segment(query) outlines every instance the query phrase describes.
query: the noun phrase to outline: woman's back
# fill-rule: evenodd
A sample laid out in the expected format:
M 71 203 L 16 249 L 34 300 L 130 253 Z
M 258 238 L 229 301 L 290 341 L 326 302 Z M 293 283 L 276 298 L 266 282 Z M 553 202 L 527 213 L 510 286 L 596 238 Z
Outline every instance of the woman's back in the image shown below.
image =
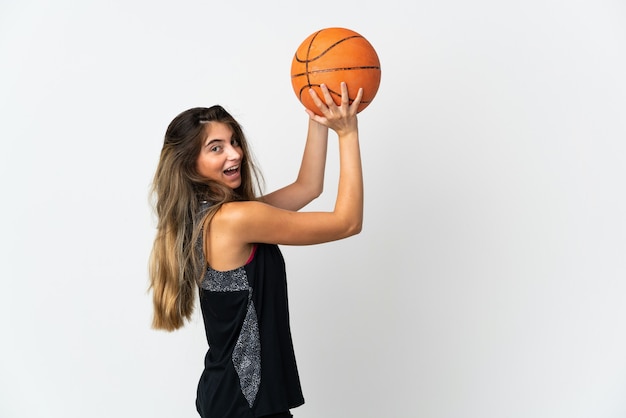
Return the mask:
M 251 412 L 255 416 L 261 416 L 297 407 L 304 402 L 297 369 L 290 331 L 287 286 L 284 260 L 277 245 L 259 243 L 248 263 L 235 269 L 220 271 L 208 267 L 200 285 L 200 302 L 209 348 L 205 361 L 205 370 L 198 385 L 197 406 L 202 416 L 218 416 L 239 417 Z M 240 393 L 244 395 L 233 398 L 232 393 Z

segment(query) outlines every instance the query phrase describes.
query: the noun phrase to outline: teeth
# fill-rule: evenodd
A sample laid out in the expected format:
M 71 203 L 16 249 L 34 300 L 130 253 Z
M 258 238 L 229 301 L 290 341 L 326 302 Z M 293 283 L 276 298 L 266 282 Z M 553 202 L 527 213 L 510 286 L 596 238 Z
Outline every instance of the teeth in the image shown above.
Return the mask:
M 234 171 L 238 169 L 238 166 L 233 166 L 235 167 L 231 167 L 224 171 Z

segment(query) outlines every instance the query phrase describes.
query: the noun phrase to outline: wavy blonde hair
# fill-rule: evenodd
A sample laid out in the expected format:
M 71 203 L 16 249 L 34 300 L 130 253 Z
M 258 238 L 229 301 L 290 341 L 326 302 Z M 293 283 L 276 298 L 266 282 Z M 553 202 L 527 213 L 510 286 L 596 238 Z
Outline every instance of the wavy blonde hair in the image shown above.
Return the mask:
M 153 181 L 151 193 L 157 218 L 157 230 L 149 262 L 150 289 L 153 295 L 154 316 L 152 328 L 171 331 L 181 328 L 194 312 L 196 289 L 206 267 L 206 263 L 196 244 L 202 233 L 202 229 L 224 203 L 237 200 L 255 200 L 260 188 L 262 178 L 253 160 L 241 126 L 223 107 L 218 105 L 208 108 L 199 107 L 184 111 L 174 118 L 167 128 L 157 169 Z M 239 140 L 243 153 L 241 165 L 241 186 L 234 190 L 199 175 L 196 169 L 196 162 L 206 135 L 207 122 L 222 122 L 233 130 L 233 138 Z M 208 201 L 211 205 L 209 209 L 201 212 L 202 201 Z

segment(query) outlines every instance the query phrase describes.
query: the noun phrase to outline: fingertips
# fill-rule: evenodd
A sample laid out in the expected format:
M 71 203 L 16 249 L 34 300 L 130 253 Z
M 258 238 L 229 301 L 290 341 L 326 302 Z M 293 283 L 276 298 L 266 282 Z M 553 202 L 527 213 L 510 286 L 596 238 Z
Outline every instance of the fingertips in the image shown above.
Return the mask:
M 341 82 L 341 86 L 340 84 L 341 90 L 341 97 L 342 103 L 348 103 L 349 101 L 349 94 L 347 85 L 345 82 Z
M 362 87 L 358 90 L 355 100 L 356 101 L 360 102 L 363 96 L 363 93 L 364 91 Z

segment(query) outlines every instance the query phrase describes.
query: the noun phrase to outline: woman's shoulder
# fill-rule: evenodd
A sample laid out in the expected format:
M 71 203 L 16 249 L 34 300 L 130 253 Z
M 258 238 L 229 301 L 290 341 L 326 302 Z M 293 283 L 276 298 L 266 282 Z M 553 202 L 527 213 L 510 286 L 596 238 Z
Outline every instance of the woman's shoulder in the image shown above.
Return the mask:
M 244 219 L 249 219 L 254 215 L 258 215 L 273 208 L 271 206 L 259 200 L 249 200 L 247 201 L 233 201 L 222 204 L 215 214 L 215 218 L 224 221 L 231 221 L 238 222 Z

